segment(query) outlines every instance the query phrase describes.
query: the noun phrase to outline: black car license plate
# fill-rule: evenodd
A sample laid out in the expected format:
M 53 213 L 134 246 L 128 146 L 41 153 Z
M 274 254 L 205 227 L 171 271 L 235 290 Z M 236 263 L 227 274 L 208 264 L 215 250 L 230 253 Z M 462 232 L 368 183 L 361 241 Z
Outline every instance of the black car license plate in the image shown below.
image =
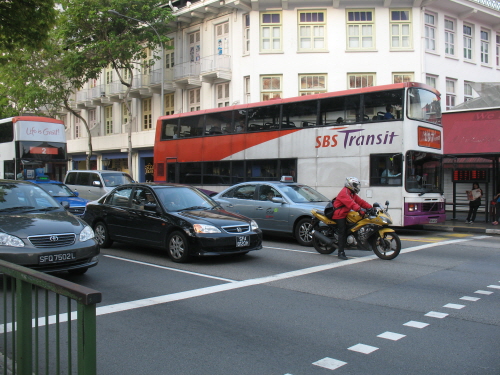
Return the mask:
M 249 237 L 247 236 L 237 236 L 236 239 L 236 247 L 244 247 L 249 246 Z
M 39 264 L 49 264 L 65 262 L 71 261 L 76 259 L 76 255 L 75 252 L 67 252 L 65 253 L 56 254 L 44 255 L 39 255 Z

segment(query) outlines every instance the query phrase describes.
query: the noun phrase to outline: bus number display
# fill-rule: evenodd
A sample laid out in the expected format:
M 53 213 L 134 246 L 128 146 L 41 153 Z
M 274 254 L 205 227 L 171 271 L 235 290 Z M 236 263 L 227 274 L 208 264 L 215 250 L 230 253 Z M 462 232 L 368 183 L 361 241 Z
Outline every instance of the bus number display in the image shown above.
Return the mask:
M 58 153 L 58 149 L 53 147 L 30 147 L 30 153 L 33 154 L 42 154 L 57 155 Z

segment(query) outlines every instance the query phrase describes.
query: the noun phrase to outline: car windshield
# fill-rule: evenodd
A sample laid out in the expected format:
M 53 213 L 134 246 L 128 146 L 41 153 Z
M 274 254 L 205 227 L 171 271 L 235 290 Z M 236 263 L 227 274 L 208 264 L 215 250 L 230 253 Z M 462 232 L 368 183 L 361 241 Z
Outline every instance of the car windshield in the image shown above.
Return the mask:
M 57 209 L 61 207 L 51 196 L 38 186 L 29 184 L 13 183 L 0 183 L 0 213 L 6 213 L 21 210 L 40 210 Z
M 120 185 L 132 183 L 134 182 L 133 180 L 128 174 L 120 172 L 115 172 L 117 173 L 109 173 L 103 174 L 103 178 L 104 180 L 105 186 L 110 187 L 115 187 Z
M 164 208 L 171 212 L 189 210 L 211 209 L 217 206 L 217 204 L 200 191 L 186 187 L 168 187 L 157 187 L 154 189 L 160 201 Z
M 55 197 L 74 197 L 74 195 L 72 191 L 65 185 L 61 184 L 49 183 L 43 183 L 38 185 L 52 196 Z
M 296 203 L 321 202 L 326 202 L 330 200 L 323 195 L 312 188 L 306 185 L 287 185 L 280 188 L 286 195 L 289 199 Z

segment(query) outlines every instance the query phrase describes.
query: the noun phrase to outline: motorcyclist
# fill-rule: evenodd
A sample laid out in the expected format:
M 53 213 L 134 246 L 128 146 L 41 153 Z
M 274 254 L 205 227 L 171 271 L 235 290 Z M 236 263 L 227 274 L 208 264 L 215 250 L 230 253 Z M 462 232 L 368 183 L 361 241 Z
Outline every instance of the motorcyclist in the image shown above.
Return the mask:
M 332 219 L 336 221 L 338 229 L 338 259 L 347 260 L 344 250 L 347 237 L 347 232 L 346 217 L 350 211 L 356 211 L 363 215 L 365 214 L 367 209 L 371 209 L 372 205 L 365 201 L 357 195 L 360 190 L 360 181 L 355 177 L 347 177 L 345 181 L 344 187 L 338 194 L 334 203 L 335 210 Z

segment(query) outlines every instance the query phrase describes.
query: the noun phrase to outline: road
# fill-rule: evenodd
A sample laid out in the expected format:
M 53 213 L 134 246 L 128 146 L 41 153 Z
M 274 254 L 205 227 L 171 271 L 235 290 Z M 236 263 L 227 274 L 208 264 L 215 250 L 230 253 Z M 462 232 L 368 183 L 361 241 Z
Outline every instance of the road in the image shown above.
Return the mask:
M 244 256 L 202 259 L 186 264 L 174 264 L 159 250 L 115 243 L 111 249 L 103 249 L 100 264 L 85 275 L 65 278 L 103 292 L 103 301 L 97 307 L 98 374 L 241 375 L 404 374 L 500 374 L 500 317 L 498 310 L 500 299 L 500 262 L 499 237 L 417 231 L 400 232 L 404 250 L 394 261 L 382 261 L 369 252 L 347 251 L 349 261 L 339 261 L 335 255 L 321 255 L 290 240 L 265 236 L 264 249 Z

